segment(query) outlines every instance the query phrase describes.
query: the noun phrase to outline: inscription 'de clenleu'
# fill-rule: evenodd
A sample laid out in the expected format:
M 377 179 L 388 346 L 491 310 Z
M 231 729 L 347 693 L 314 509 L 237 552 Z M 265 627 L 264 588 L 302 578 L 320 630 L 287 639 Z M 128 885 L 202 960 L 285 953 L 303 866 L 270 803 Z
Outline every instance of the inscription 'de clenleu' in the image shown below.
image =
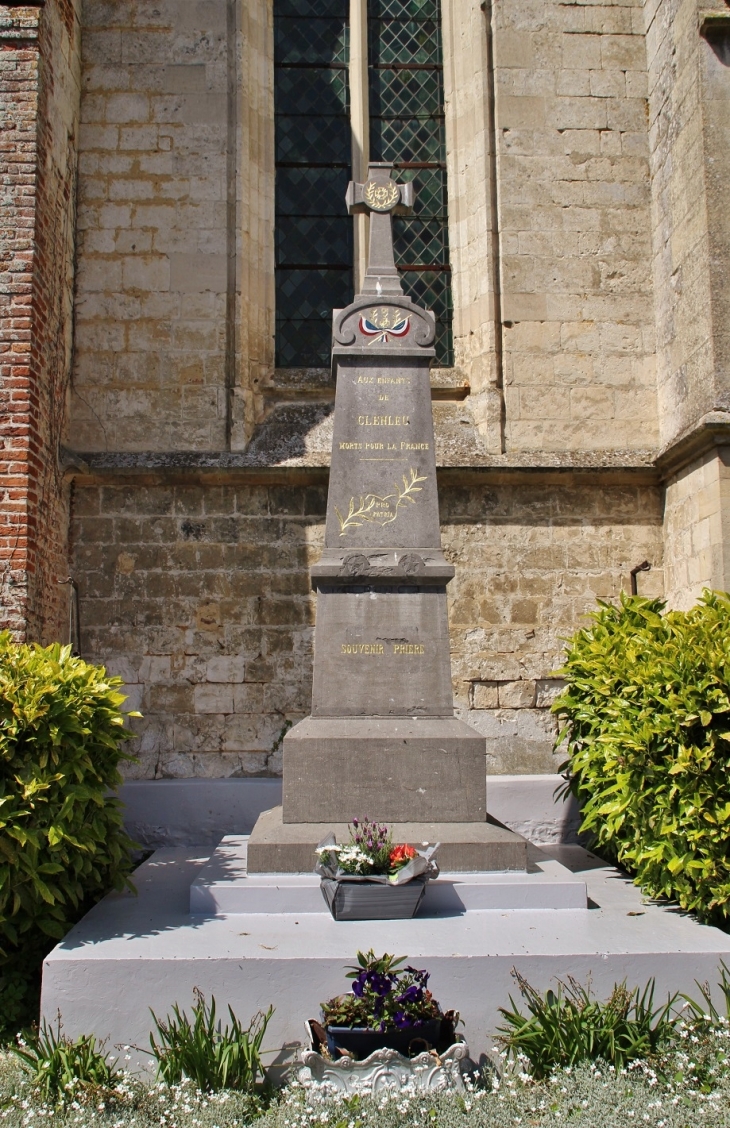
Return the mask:
M 341 537 L 366 523 L 375 524 L 384 527 L 394 522 L 404 506 L 416 504 L 422 487 L 418 484 L 426 481 L 428 476 L 419 474 L 412 466 L 402 478 L 402 484 L 394 482 L 392 492 L 384 494 L 373 491 L 351 497 L 345 515 L 339 507 L 334 507 L 339 524 Z M 338 450 L 356 453 L 382 452 L 391 453 L 403 453 L 429 450 L 430 443 L 404 440 L 388 441 L 339 441 Z M 357 427 L 403 428 L 412 426 L 410 414 L 366 413 L 356 415 Z M 408 322 L 400 320 L 399 312 L 385 309 L 373 310 L 361 320 L 373 330 L 376 326 L 382 332 L 397 333 Z M 389 397 L 384 390 L 384 385 L 411 385 L 411 378 L 400 376 L 359 374 L 354 382 L 359 385 L 370 385 L 377 389 L 379 401 L 387 401 Z

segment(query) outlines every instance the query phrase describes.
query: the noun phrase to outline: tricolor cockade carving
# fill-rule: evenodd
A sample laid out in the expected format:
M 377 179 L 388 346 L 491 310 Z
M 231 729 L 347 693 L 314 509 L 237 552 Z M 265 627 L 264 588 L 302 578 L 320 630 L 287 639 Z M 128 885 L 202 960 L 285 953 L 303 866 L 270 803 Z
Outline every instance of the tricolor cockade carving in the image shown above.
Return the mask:
M 383 306 L 364 311 L 360 317 L 359 324 L 360 332 L 365 336 L 370 338 L 369 344 L 387 344 L 393 338 L 404 338 L 410 331 L 410 317 L 403 311 L 394 307 Z

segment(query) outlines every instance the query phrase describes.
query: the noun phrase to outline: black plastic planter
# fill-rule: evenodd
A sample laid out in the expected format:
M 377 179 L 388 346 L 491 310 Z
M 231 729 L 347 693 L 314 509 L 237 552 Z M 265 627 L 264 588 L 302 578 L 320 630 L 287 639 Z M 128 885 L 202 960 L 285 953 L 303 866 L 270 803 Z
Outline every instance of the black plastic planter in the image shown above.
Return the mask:
M 345 1050 L 357 1060 L 363 1060 L 378 1049 L 393 1049 L 408 1057 L 428 1050 L 437 1046 L 440 1040 L 442 1019 L 438 1017 L 416 1026 L 405 1029 L 390 1029 L 383 1032 L 366 1028 L 326 1026 L 327 1045 L 332 1059 L 336 1060 L 343 1056 L 339 1051 Z

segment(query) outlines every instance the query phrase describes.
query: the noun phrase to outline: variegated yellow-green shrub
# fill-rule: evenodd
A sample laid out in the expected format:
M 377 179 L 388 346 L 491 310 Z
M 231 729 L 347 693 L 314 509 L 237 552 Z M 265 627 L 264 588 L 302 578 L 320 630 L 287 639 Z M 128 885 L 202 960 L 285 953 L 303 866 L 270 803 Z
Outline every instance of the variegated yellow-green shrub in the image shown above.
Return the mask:
M 661 601 L 623 595 L 618 608 L 601 602 L 591 626 L 576 633 L 568 642 L 565 665 L 557 673 L 569 683 L 552 708 L 564 724 L 558 740 L 566 739 L 569 759 L 564 767 L 582 810 L 582 830 L 592 836 L 597 851 L 624 866 L 649 896 L 674 900 L 706 921 L 727 926 L 730 921 L 730 595 L 706 591 L 691 611 L 666 611 Z
M 23 1012 L 34 984 L 41 958 L 93 902 L 110 889 L 123 887 L 130 868 L 130 849 L 133 844 L 124 831 L 120 804 L 111 794 L 121 781 L 119 763 L 132 758 L 122 748 L 131 735 L 120 709 L 125 697 L 117 690 L 122 681 L 72 655 L 70 647 L 15 644 L 8 632 L 0 633 L 0 1026 L 11 1027 Z

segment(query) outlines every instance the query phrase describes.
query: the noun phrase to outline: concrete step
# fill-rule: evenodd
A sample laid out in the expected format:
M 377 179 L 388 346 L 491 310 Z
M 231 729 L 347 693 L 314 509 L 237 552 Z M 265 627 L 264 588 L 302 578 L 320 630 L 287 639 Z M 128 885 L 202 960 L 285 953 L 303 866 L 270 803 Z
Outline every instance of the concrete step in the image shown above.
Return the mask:
M 395 953 L 432 972 L 430 985 L 443 1007 L 459 1009 L 473 1057 L 490 1050 L 500 1018 L 498 1009 L 519 993 L 510 972 L 514 966 L 540 991 L 571 974 L 605 998 L 617 980 L 642 985 L 655 976 L 657 1002 L 676 989 L 697 995 L 695 979 L 716 984 L 720 960 L 730 963 L 730 936 L 676 910 L 646 902 L 625 875 L 578 847 L 549 847 L 541 851 L 586 883 L 589 908 L 444 911 L 411 920 L 336 922 L 325 912 L 244 913 L 210 916 L 190 913 L 190 887 L 210 858 L 211 849 L 167 848 L 157 852 L 133 875 L 138 894 L 112 893 L 91 911 L 50 954 L 44 964 L 42 1014 L 52 1024 L 60 1010 L 66 1035 L 93 1033 L 114 1045 L 147 1046 L 152 1023 L 149 1007 L 163 1018 L 175 1002 L 190 1007 L 195 986 L 215 999 L 224 1015 L 228 1003 L 243 1021 L 271 1003 L 277 1008 L 266 1038 L 267 1061 L 291 1062 L 304 1041 L 304 1020 L 317 1016 L 320 1002 L 348 989 L 343 973 L 358 949 Z M 144 1069 L 146 1055 L 134 1048 L 131 1065 Z
M 429 882 L 418 914 L 419 918 L 443 915 L 457 915 L 469 911 L 587 908 L 586 882 L 560 863 L 535 847 L 530 847 L 528 872 L 502 871 L 486 873 L 442 873 L 437 880 Z M 211 915 L 248 913 L 329 914 L 320 890 L 320 878 L 315 874 L 247 874 L 247 835 L 225 837 L 192 883 L 190 889 L 190 913 Z

